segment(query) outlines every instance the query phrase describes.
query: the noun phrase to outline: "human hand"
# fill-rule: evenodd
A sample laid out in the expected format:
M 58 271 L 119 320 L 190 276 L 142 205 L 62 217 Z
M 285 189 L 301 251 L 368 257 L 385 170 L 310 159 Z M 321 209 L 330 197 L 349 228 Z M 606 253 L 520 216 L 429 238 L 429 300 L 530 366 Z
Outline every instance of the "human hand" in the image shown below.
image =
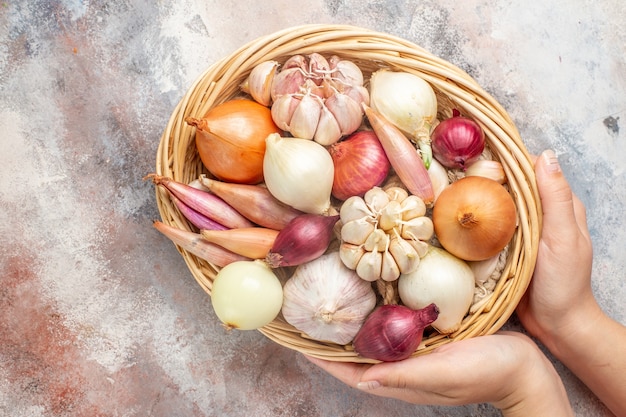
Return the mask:
M 517 308 L 517 314 L 525 328 L 533 335 L 537 337 L 553 352 L 556 347 L 557 341 L 562 334 L 570 334 L 578 328 L 581 323 L 591 323 L 591 318 L 600 312 L 591 290 L 592 245 L 587 226 L 585 208 L 581 201 L 573 194 L 567 181 L 563 175 L 554 152 L 545 150 L 536 160 L 535 167 L 537 182 L 543 210 L 543 224 L 536 266 L 532 280 L 526 293 Z M 588 317 L 581 321 L 581 317 Z
M 497 334 L 463 340 L 441 346 L 429 354 L 410 358 L 402 361 L 381 363 L 373 365 L 324 361 L 319 359 L 306 357 L 312 362 L 348 385 L 380 396 L 398 399 L 415 404 L 454 405 L 488 402 L 501 409 L 505 416 L 548 415 L 554 416 L 573 415 L 563 386 L 552 365 L 528 337 L 514 332 L 502 332 Z

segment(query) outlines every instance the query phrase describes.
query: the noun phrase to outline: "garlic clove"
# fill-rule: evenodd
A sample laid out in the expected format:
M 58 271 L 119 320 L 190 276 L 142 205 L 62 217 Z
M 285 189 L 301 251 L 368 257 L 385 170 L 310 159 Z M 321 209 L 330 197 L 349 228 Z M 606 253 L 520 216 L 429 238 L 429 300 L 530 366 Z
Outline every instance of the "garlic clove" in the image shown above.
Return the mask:
M 382 257 L 381 278 L 385 281 L 394 281 L 398 279 L 401 273 L 401 272 L 396 261 L 392 255 L 389 251 L 382 252 Z
M 313 53 L 309 55 L 309 66 L 308 71 L 310 75 L 312 80 L 318 85 L 320 85 L 323 79 L 324 79 L 331 73 L 329 61 L 319 53 Z
M 295 67 L 284 69 L 276 74 L 273 78 L 272 84 L 270 90 L 271 98 L 275 101 L 280 96 L 288 94 L 295 94 L 300 92 L 302 86 L 306 81 L 305 75 L 300 68 Z
M 352 133 L 360 127 L 363 117 L 363 113 L 359 104 L 350 97 L 340 92 L 337 92 L 326 99 L 325 104 L 329 110 L 335 117 L 340 127 L 342 135 L 347 135 Z
M 273 79 L 277 71 L 279 65 L 277 61 L 270 60 L 260 63 L 253 68 L 245 82 L 241 87 L 243 91 L 251 95 L 254 100 L 265 106 L 269 106 L 271 102 L 271 87 Z
M 364 244 L 368 237 L 375 230 L 375 226 L 368 218 L 360 218 L 348 222 L 343 225 L 341 229 L 341 237 L 342 241 L 356 245 L 360 245 Z
M 370 97 L 369 92 L 366 87 L 362 86 L 351 86 L 343 89 L 342 93 L 350 97 L 360 106 L 363 104 L 368 106 L 370 102 Z
M 402 225 L 402 229 L 401 236 L 405 239 L 415 239 L 423 241 L 428 241 L 433 237 L 434 233 L 434 226 L 432 221 L 429 217 L 423 216 L 421 217 L 417 217 L 406 222 Z
M 382 210 L 390 201 L 389 196 L 382 188 L 378 187 L 373 187 L 365 193 L 364 198 L 365 202 L 372 212 L 378 215 Z
M 402 209 L 401 204 L 396 200 L 392 200 L 381 210 L 379 218 L 379 227 L 385 231 L 390 231 L 395 227 L 401 224 L 402 220 Z
M 300 102 L 294 111 L 289 124 L 289 131 L 293 136 L 304 139 L 313 139 L 319 121 L 322 103 L 316 96 L 309 94 L 305 94 L 300 100 Z
M 407 190 L 401 187 L 397 186 L 390 186 L 392 187 L 384 188 L 385 192 L 389 195 L 390 200 L 394 200 L 400 203 L 402 203 L 409 195 Z
M 363 74 L 360 68 L 352 61 L 342 59 L 336 55 L 332 55 L 329 61 L 332 71 L 331 76 L 336 82 L 349 86 L 362 86 L 364 82 Z
M 374 215 L 365 202 L 361 197 L 357 196 L 353 196 L 345 200 L 340 209 L 340 219 L 344 224 L 349 222 L 353 220 L 359 219 L 365 217 L 369 217 L 374 219 Z
M 501 184 L 504 184 L 506 181 L 506 176 L 503 167 L 501 163 L 495 160 L 479 159 L 474 162 L 467 167 L 465 174 L 467 176 L 481 176 L 492 179 L 496 181 Z
M 430 246 L 429 244 L 420 240 L 414 239 L 410 239 L 406 241 L 413 247 L 413 248 L 419 257 L 422 258 L 428 253 L 428 249 Z
M 399 238 L 392 238 L 389 247 L 389 251 L 393 257 L 399 269 L 402 274 L 408 274 L 414 271 L 419 266 L 420 258 L 415 249 L 406 240 Z
M 325 105 L 322 105 L 318 124 L 313 139 L 317 142 L 324 146 L 328 146 L 338 142 L 341 137 L 341 130 L 334 116 Z
M 293 55 L 288 58 L 283 65 L 283 70 L 289 69 L 292 68 L 298 68 L 304 71 L 308 70 L 307 69 L 307 61 L 305 57 L 303 55 L 297 54 L 298 55 Z
M 415 239 L 408 239 L 407 242 L 413 247 L 420 258 L 424 257 L 428 251 L 430 246 L 427 242 Z
M 410 220 L 414 218 L 421 217 L 425 216 L 426 212 L 426 206 L 423 200 L 419 197 L 415 195 L 410 195 L 405 199 L 401 202 L 402 212 L 402 219 L 406 221 Z
M 275 99 L 271 107 L 271 115 L 274 122 L 279 128 L 285 131 L 289 131 L 290 127 L 290 122 L 294 112 L 300 102 L 294 96 L 289 94 L 290 95 L 283 95 Z
M 382 253 L 378 252 L 365 252 L 359 261 L 356 268 L 357 275 L 363 279 L 363 280 L 373 282 L 380 278 L 382 269 Z
M 340 245 L 339 252 L 340 258 L 345 266 L 352 270 L 355 270 L 361 258 L 365 252 L 365 250 L 362 245 L 355 245 L 344 242 Z
M 375 229 L 367 238 L 363 246 L 366 251 L 373 252 L 380 252 L 385 251 L 389 244 L 389 235 L 380 229 Z

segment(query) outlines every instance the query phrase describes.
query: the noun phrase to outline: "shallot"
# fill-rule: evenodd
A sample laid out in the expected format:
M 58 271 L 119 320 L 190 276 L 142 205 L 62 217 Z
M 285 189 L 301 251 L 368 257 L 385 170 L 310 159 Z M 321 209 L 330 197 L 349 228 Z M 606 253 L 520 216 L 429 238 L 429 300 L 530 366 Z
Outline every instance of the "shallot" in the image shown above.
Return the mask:
M 275 230 L 279 230 L 283 228 L 294 218 L 303 213 L 281 202 L 274 197 L 266 187 L 261 185 L 239 184 L 224 182 L 212 179 L 202 175 L 199 179 L 201 183 L 211 192 L 221 198 L 240 213 L 255 224 Z
M 202 238 L 201 234 L 192 232 L 168 225 L 156 220 L 153 224 L 156 229 L 167 237 L 175 244 L 186 251 L 218 267 L 223 267 L 233 262 L 245 260 L 250 259 L 235 253 L 220 246 L 209 242 Z
M 234 252 L 252 259 L 263 259 L 268 253 L 274 243 L 279 232 L 275 230 L 261 227 L 253 227 L 249 228 L 241 228 L 225 230 L 201 230 L 201 234 L 204 239 L 208 241 L 219 245 Z
M 366 115 L 373 129 L 380 141 L 383 147 L 391 165 L 400 179 L 410 192 L 422 198 L 427 205 L 431 204 L 434 199 L 434 194 L 431 180 L 429 176 L 425 165 L 415 148 L 409 140 L 397 127 L 392 124 L 383 116 L 371 108 L 364 106 Z
M 220 198 L 210 193 L 198 189 L 166 177 L 155 174 L 149 174 L 144 179 L 150 179 L 157 185 L 163 186 L 173 195 L 179 199 L 188 206 L 208 218 L 228 228 L 251 227 L 254 225 L 236 210 Z

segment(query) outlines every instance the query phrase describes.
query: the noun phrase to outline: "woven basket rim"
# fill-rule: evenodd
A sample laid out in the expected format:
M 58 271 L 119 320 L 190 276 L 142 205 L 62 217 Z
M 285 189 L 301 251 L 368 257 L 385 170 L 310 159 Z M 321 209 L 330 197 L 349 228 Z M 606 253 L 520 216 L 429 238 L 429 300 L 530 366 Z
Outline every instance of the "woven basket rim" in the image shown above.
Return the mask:
M 494 333 L 502 327 L 513 313 L 530 282 L 535 265 L 541 225 L 541 209 L 532 160 L 511 118 L 503 107 L 471 77 L 458 67 L 434 55 L 410 41 L 385 33 L 350 25 L 309 24 L 291 27 L 254 39 L 208 67 L 194 82 L 176 106 L 162 134 L 157 151 L 156 174 L 188 183 L 204 170 L 195 152 L 194 129 L 183 122 L 187 116 L 201 117 L 212 107 L 241 93 L 238 88 L 255 64 L 271 59 L 283 61 L 291 55 L 319 52 L 325 55 L 335 54 L 355 60 L 374 69 L 385 67 L 416 73 L 430 83 L 439 95 L 448 99 L 466 114 L 472 117 L 483 127 L 489 147 L 503 165 L 518 214 L 518 227 L 509 249 L 507 264 L 491 297 L 475 312 L 465 318 L 460 329 L 451 335 L 426 335 L 414 355 L 421 355 L 452 341 Z M 349 345 L 342 346 L 309 339 L 280 318 L 258 330 L 278 344 L 309 355 L 327 360 L 353 362 L 377 362 L 358 356 Z M 201 287 L 210 295 L 213 277 L 219 269 L 176 246 L 191 273 Z M 194 230 L 172 204 L 166 192 L 157 187 L 156 194 L 157 204 L 162 221 L 166 224 L 187 230 Z

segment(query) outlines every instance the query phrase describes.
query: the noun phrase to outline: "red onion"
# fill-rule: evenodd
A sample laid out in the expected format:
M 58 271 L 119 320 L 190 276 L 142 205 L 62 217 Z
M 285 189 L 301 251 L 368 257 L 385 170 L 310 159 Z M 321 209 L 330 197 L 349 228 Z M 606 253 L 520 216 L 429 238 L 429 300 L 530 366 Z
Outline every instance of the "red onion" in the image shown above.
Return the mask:
M 380 142 L 373 131 L 358 131 L 342 141 L 332 145 L 329 149 L 335 168 L 332 195 L 341 200 L 357 195 L 362 197 L 366 191 L 381 184 L 386 178 L 390 168 L 390 163 Z
M 460 116 L 454 116 L 443 121 L 436 126 L 431 136 L 432 144 L 431 144 L 434 157 L 443 165 L 449 168 L 453 168 L 465 170 L 467 166 L 478 158 L 484 150 L 485 142 L 484 132 L 478 124 L 471 119 Z
M 275 268 L 285 266 L 294 266 L 299 265 L 317 258 L 323 254 L 327 249 L 334 236 L 333 230 L 336 223 L 339 219 L 339 215 L 327 216 L 307 213 L 297 216 L 286 225 L 278 234 L 274 243 L 265 260 L 270 267 Z
M 384 305 L 376 309 L 368 316 L 363 325 L 353 340 L 354 349 L 362 357 L 386 362 L 404 360 L 416 351 L 422 339 L 424 329 L 438 318 L 439 311 L 436 305 L 432 303 L 422 309 L 414 310 L 402 305 Z

